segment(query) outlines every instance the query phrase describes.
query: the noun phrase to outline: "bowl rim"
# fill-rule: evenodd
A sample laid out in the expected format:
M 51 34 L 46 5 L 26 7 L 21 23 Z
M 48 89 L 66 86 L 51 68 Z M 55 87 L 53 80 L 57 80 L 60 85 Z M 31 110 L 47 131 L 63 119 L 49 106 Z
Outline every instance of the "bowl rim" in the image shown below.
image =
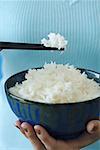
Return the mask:
M 14 100 L 15 98 L 18 102 L 19 101 L 23 103 L 34 104 L 47 105 L 51 106 L 52 105 L 74 105 L 72 104 L 76 105 L 74 104 L 80 104 L 93 102 L 97 100 L 100 100 L 100 96 L 92 99 L 93 100 L 88 99 L 90 100 L 77 102 L 62 103 L 46 103 L 42 102 L 34 101 L 20 97 L 15 95 L 11 93 L 7 87 L 7 84 L 8 80 L 9 80 L 13 77 L 19 74 L 26 72 L 28 72 L 29 69 L 25 69 L 27 70 L 24 70 L 15 74 L 14 74 L 7 79 L 4 84 L 6 95 L 8 94 L 11 98 L 12 96 Z M 94 73 L 98 75 L 99 75 L 99 79 L 100 77 L 100 73 L 97 72 L 89 69 L 87 69 L 76 67 L 76 69 L 81 70 L 83 70 L 83 72 L 90 71 L 88 72 Z M 44 67 L 42 67 L 38 67 L 34 68 L 29 68 L 32 69 L 37 69 L 35 70 L 40 69 Z
M 75 102 L 71 103 L 73 102 L 69 103 L 46 103 L 42 102 L 32 101 L 27 99 L 21 98 L 12 94 L 8 93 L 10 94 L 8 95 L 19 102 L 26 104 L 33 104 L 44 105 L 53 106 L 51 105 L 55 106 L 62 105 L 68 105 L 66 106 L 71 105 L 75 105 L 84 104 L 88 104 L 92 102 L 99 101 L 100 99 L 100 97 L 97 97 L 91 100 L 83 101 L 79 102 Z

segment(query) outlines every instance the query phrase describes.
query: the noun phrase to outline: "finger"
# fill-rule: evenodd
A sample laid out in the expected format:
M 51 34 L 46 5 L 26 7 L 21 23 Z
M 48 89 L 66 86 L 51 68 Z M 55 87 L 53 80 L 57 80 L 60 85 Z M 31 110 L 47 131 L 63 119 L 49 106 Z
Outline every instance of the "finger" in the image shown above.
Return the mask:
M 90 121 L 87 125 L 87 129 L 88 133 L 93 134 L 93 133 L 98 134 L 100 135 L 100 120 L 92 120 L 94 121 Z
M 16 127 L 20 130 L 22 134 L 26 137 L 25 133 L 22 127 L 21 126 L 22 123 L 18 120 L 17 120 L 15 124 Z
M 19 129 L 21 127 L 21 123 L 18 119 L 15 123 L 15 127 L 16 125 Z
M 38 125 L 34 126 L 34 129 L 38 137 L 44 145 L 46 148 L 46 149 L 50 150 L 48 149 L 52 149 L 53 150 L 57 142 L 55 139 L 50 136 L 44 128 Z
M 85 132 L 77 139 L 73 141 L 77 143 L 76 144 L 78 145 L 78 147 L 82 148 L 94 142 L 99 139 L 100 139 L 100 120 L 94 120 L 90 121 L 87 125 L 87 132 Z
M 23 129 L 27 138 L 29 139 L 33 146 L 34 148 L 35 146 L 36 150 L 40 150 L 44 149 L 44 147 L 42 143 L 40 141 L 36 135 L 35 131 L 34 131 L 32 126 L 29 124 L 25 122 L 21 124 L 21 126 Z
M 86 132 L 84 132 L 80 137 L 74 140 L 72 140 L 69 142 L 73 144 L 71 145 L 75 145 L 73 146 L 79 149 L 84 148 L 84 147 L 89 145 L 93 143 L 99 139 L 100 137 L 99 135 L 98 137 L 98 133 L 96 134 L 92 133 L 90 134 Z

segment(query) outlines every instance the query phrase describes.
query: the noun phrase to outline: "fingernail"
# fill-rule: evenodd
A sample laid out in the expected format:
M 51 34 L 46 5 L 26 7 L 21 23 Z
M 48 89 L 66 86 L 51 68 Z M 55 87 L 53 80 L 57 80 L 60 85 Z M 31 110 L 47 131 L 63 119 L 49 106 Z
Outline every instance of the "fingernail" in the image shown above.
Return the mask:
M 26 129 L 23 130 L 26 132 L 28 132 L 28 130 Z
M 41 133 L 42 132 L 38 129 L 36 129 L 36 132 L 39 136 Z
M 93 132 L 94 130 L 94 124 L 90 124 L 92 125 L 89 127 L 90 132 Z

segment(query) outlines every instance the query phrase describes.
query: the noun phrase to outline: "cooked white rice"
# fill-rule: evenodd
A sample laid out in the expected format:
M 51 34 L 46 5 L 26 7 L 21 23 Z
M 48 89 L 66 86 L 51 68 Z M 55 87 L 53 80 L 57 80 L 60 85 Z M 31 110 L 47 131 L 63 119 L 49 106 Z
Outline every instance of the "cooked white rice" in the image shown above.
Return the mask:
M 79 70 L 67 64 L 65 65 L 52 63 L 50 64 L 45 64 L 43 69 L 37 69 L 39 70 L 34 69 L 30 69 L 26 75 L 25 78 L 27 79 L 21 83 L 23 84 L 18 84 L 18 83 L 13 87 L 9 89 L 11 93 L 22 98 L 28 99 L 28 100 L 46 103 L 69 103 L 80 102 L 94 99 L 95 98 L 100 96 L 100 87 L 94 80 L 88 79 L 86 74 L 84 73 L 81 74 Z
M 49 39 L 47 41 L 44 37 L 41 41 L 41 45 L 42 44 L 46 47 L 54 47 L 59 49 L 59 50 L 63 48 L 65 49 L 67 44 L 68 44 L 68 41 L 66 40 L 65 39 L 63 36 L 58 33 L 57 34 L 55 33 L 50 33 L 48 36 Z

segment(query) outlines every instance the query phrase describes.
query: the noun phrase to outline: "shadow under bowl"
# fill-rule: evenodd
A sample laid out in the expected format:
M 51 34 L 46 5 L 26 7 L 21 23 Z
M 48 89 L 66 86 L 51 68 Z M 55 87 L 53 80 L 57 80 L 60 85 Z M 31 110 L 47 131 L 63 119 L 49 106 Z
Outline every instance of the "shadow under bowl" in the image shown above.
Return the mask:
M 22 83 L 25 79 L 25 74 L 29 71 L 27 70 L 22 72 L 21 72 L 14 75 L 9 78 L 5 83 L 5 90 L 8 102 L 12 110 L 19 119 L 20 121 L 24 122 L 24 121 L 34 125 L 38 124 L 44 126 L 42 127 L 46 128 L 50 135 L 57 139 L 66 140 L 75 138 L 81 135 L 86 129 L 86 124 L 91 120 L 95 119 L 99 119 L 100 97 L 94 99 L 89 101 L 75 103 L 71 103 L 67 104 L 68 103 L 60 104 L 50 104 L 35 102 L 23 99 L 24 98 L 20 98 L 14 95 L 9 92 L 9 88 L 14 86 L 17 83 L 15 82 Z M 98 83 L 100 83 L 100 74 L 90 70 L 84 69 L 80 69 L 82 74 L 82 72 L 85 72 L 86 73 L 88 78 L 93 79 Z M 38 69 L 42 69 L 40 68 L 35 68 Z

